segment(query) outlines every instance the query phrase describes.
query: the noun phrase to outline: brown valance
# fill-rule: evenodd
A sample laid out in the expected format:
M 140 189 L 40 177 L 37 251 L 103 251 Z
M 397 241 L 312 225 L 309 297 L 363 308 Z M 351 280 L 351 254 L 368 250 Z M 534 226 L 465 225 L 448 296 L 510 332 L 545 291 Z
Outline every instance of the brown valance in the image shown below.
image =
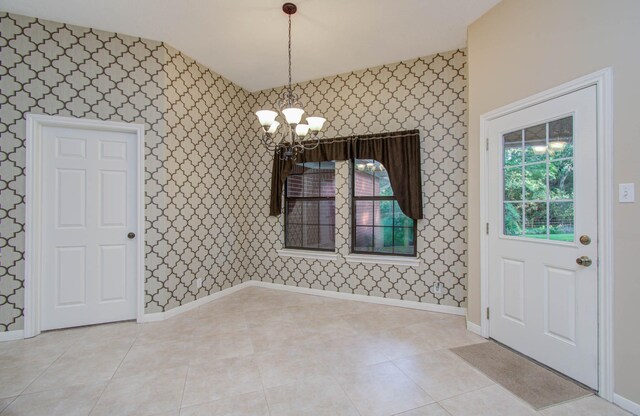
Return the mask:
M 288 160 L 281 160 L 278 151 L 274 155 L 272 173 L 270 215 L 276 216 L 281 214 L 283 188 L 286 178 L 293 167 L 294 163 L 309 162 L 336 161 L 356 159 L 373 159 L 381 163 L 388 172 L 391 185 L 399 206 L 405 215 L 416 220 L 423 218 L 422 189 L 420 162 L 420 136 L 418 130 L 400 132 L 355 136 L 342 138 L 321 140 L 319 146 L 312 150 L 303 151 L 295 162 Z

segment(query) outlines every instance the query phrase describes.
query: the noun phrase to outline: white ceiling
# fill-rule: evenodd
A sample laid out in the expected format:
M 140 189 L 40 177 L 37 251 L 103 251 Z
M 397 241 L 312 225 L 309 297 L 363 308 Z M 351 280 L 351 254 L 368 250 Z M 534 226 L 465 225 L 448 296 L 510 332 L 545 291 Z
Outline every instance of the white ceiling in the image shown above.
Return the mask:
M 287 81 L 286 59 L 287 55 L 287 18 L 280 8 L 285 0 L 0 0 L 0 10 L 163 41 L 171 45 L 234 82 L 251 91 L 284 85 Z M 466 27 L 501 0 L 294 0 L 299 10 L 293 17 L 293 82 L 304 81 L 464 47 L 466 43 Z

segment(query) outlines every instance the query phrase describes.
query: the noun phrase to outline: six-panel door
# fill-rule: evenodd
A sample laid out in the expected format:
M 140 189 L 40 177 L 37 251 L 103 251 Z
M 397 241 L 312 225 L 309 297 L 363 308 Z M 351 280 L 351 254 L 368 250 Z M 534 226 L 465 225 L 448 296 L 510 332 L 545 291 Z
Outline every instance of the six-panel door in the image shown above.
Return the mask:
M 137 160 L 135 135 L 130 133 L 83 129 L 43 127 L 42 227 L 43 233 L 42 326 L 43 330 L 134 319 L 136 308 L 136 241 L 126 237 L 128 233 L 137 229 L 135 172 Z

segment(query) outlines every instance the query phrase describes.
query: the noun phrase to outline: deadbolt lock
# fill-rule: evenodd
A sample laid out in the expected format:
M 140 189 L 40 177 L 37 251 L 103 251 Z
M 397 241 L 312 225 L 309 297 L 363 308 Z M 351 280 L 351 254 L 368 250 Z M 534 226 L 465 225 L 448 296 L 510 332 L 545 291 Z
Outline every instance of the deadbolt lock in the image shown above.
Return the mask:
M 579 239 L 580 243 L 584 245 L 589 245 L 591 242 L 591 238 L 587 235 L 582 235 Z
M 592 260 L 587 256 L 582 256 L 576 259 L 576 263 L 581 266 L 588 267 L 592 264 Z

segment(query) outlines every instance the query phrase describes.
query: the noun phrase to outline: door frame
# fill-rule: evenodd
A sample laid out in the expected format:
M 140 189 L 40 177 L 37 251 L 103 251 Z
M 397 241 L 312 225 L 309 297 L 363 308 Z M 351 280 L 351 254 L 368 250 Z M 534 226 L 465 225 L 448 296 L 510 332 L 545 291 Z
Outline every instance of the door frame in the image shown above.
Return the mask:
M 24 338 L 36 337 L 41 331 L 42 250 L 42 190 L 43 176 L 42 161 L 43 137 L 43 127 L 61 127 L 132 133 L 136 135 L 136 147 L 138 155 L 136 162 L 135 176 L 136 188 L 136 207 L 137 226 L 135 232 L 140 237 L 135 240 L 137 261 L 136 274 L 136 320 L 141 323 L 144 312 L 144 228 L 145 224 L 144 205 L 144 125 L 139 124 L 36 114 L 27 113 L 26 118 L 26 200 L 25 235 L 24 322 Z
M 480 210 L 481 240 L 480 244 L 481 264 L 480 276 L 481 290 L 481 335 L 489 339 L 489 320 L 486 313 L 489 303 L 489 235 L 484 230 L 489 221 L 488 150 L 488 128 L 491 121 L 506 115 L 556 98 L 590 86 L 596 86 L 597 132 L 597 153 L 598 195 L 597 199 L 598 221 L 598 375 L 599 395 L 609 401 L 613 400 L 613 275 L 613 209 L 614 193 L 613 158 L 613 106 L 612 69 L 608 67 L 550 89 L 483 114 L 480 118 L 481 145 L 480 160 Z

